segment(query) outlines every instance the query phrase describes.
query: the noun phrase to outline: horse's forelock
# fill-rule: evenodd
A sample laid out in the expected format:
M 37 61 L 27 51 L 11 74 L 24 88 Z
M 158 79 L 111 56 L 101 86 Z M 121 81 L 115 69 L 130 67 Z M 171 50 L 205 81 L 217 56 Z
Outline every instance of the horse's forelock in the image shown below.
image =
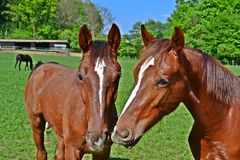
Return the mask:
M 142 51 L 141 50 L 141 55 L 138 65 L 142 65 L 148 58 L 149 57 L 155 57 L 156 61 L 161 61 L 161 59 L 164 59 L 165 55 L 168 54 L 168 53 L 171 49 L 171 41 L 167 39 L 162 39 L 160 40 L 161 39 L 157 40 L 149 44 L 148 46 L 144 47 Z
M 96 63 L 98 58 L 103 59 L 104 59 L 106 62 L 111 53 L 112 54 L 107 42 L 105 41 L 93 41 L 91 44 L 91 46 L 89 50 L 90 65 L 94 68 L 95 64 Z

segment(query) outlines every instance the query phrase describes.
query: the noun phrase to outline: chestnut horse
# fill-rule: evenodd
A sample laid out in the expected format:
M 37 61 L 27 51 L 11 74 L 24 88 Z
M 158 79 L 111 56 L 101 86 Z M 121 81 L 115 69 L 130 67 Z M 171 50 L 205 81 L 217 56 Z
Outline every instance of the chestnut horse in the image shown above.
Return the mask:
M 92 35 L 85 25 L 80 28 L 78 40 L 80 48 L 83 50 L 83 57 L 78 69 L 79 70 L 75 70 L 60 64 L 48 63 L 40 65 L 34 70 L 28 80 L 25 92 L 25 99 L 27 110 L 27 114 L 31 124 L 33 135 L 37 150 L 37 160 L 43 160 L 47 159 L 47 153 L 44 146 L 44 133 L 46 121 L 53 128 L 56 133 L 58 138 L 55 159 L 81 159 L 85 153 L 91 153 L 94 160 L 106 160 L 109 156 L 112 143 L 110 135 L 117 120 L 117 114 L 115 106 L 115 102 L 121 70 L 121 68 L 117 60 L 117 50 L 121 40 L 120 31 L 116 24 L 113 24 L 108 35 L 108 42 L 102 41 L 92 41 Z
M 235 160 L 240 158 L 240 82 L 238 77 L 233 74 L 215 59 L 209 55 L 199 50 L 184 47 L 184 35 L 182 31 L 176 27 L 171 39 L 155 39 L 145 28 L 142 24 L 141 29 L 142 39 L 145 46 L 142 52 L 141 57 L 134 71 L 135 83 L 134 88 L 122 112 L 111 136 L 113 141 L 130 148 L 136 144 L 144 133 L 162 118 L 176 109 L 180 102 L 184 103 L 194 119 L 194 124 L 189 137 L 189 142 L 193 155 L 195 159 L 224 159 Z

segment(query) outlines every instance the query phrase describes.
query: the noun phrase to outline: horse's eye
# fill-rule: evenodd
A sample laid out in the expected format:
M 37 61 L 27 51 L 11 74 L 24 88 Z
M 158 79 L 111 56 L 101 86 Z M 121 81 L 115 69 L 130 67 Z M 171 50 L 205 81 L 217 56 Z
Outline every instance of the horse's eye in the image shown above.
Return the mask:
M 166 78 L 162 78 L 156 83 L 160 86 L 165 86 L 169 84 L 169 80 Z
M 82 75 L 80 74 L 79 73 L 78 78 L 81 82 L 83 79 Z

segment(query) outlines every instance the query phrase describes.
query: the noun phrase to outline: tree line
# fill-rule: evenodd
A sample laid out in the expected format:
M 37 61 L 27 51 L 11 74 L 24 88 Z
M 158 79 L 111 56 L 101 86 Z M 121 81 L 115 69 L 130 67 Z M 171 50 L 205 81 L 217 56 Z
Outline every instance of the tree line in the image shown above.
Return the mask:
M 84 24 L 87 24 L 92 31 L 92 35 L 96 37 L 102 35 L 105 26 L 106 28 L 111 22 L 112 24 L 114 18 L 108 9 L 94 4 L 89 0 L 25 0 L 3 0 L 0 4 L 0 32 L 1 38 L 31 39 L 65 39 L 69 41 L 69 47 L 74 48 L 78 48 L 77 42 L 77 38 L 79 27 Z
M 185 32 L 187 46 L 200 49 L 214 56 L 224 63 L 230 63 L 234 60 L 236 62 L 240 62 L 240 0 L 176 0 L 176 7 L 166 22 L 157 21 L 150 18 L 146 22 L 135 22 L 128 34 L 122 35 L 122 41 L 119 50 L 120 56 L 134 57 L 138 57 L 142 46 L 140 31 L 140 25 L 144 23 L 147 29 L 157 38 L 169 38 L 173 31 L 174 25 L 179 27 Z M 105 38 L 104 33 L 114 21 L 114 17 L 109 9 L 95 4 L 88 0 L 3 0 L 0 4 L 0 38 L 13 38 L 36 39 L 65 39 L 69 41 L 69 48 L 78 48 L 77 43 L 77 36 L 79 28 L 82 24 L 87 24 L 91 30 L 95 38 L 101 39 Z
M 173 12 L 171 16 L 168 20 L 169 28 L 173 28 L 175 26 L 181 27 L 185 34 L 186 38 L 186 42 L 189 46 L 194 48 L 198 48 L 212 55 L 220 60 L 223 64 L 232 63 L 232 61 L 239 63 L 240 61 L 240 1 L 238 0 L 176 0 L 176 8 Z

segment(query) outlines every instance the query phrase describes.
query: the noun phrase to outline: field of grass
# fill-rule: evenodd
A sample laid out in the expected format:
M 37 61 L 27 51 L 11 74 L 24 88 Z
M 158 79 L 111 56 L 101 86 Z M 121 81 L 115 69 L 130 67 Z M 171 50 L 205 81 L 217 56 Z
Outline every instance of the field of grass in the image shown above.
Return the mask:
M 17 160 L 31 160 L 35 159 L 35 147 L 32 136 L 30 125 L 27 118 L 24 100 L 24 89 L 30 71 L 26 70 L 19 71 L 14 69 L 15 58 L 16 54 L 10 53 L 0 52 L 0 160 L 16 159 Z M 142 137 L 140 141 L 133 149 L 129 150 L 119 145 L 114 144 L 112 147 L 111 158 L 113 160 L 145 160 L 149 159 L 154 160 L 189 160 L 193 159 L 187 142 L 187 138 L 191 128 L 193 121 L 190 115 L 184 106 L 180 105 L 177 110 L 168 116 L 167 116 Z M 133 80 L 132 72 L 136 62 L 136 60 L 123 59 L 119 58 L 119 61 L 122 67 L 122 75 L 118 92 L 118 98 L 116 104 L 118 108 L 118 114 L 121 110 L 130 93 Z M 81 58 L 77 57 L 46 55 L 31 55 L 35 64 L 39 60 L 44 61 L 42 62 L 54 61 L 65 64 L 73 68 L 77 68 Z M 46 141 L 45 140 L 49 159 L 53 159 L 56 141 L 54 131 L 47 132 Z M 237 67 L 228 66 L 237 73 L 240 73 L 240 69 Z M 91 158 L 88 155 L 83 158 L 86 160 Z M 24 62 L 21 67 L 24 68 Z

